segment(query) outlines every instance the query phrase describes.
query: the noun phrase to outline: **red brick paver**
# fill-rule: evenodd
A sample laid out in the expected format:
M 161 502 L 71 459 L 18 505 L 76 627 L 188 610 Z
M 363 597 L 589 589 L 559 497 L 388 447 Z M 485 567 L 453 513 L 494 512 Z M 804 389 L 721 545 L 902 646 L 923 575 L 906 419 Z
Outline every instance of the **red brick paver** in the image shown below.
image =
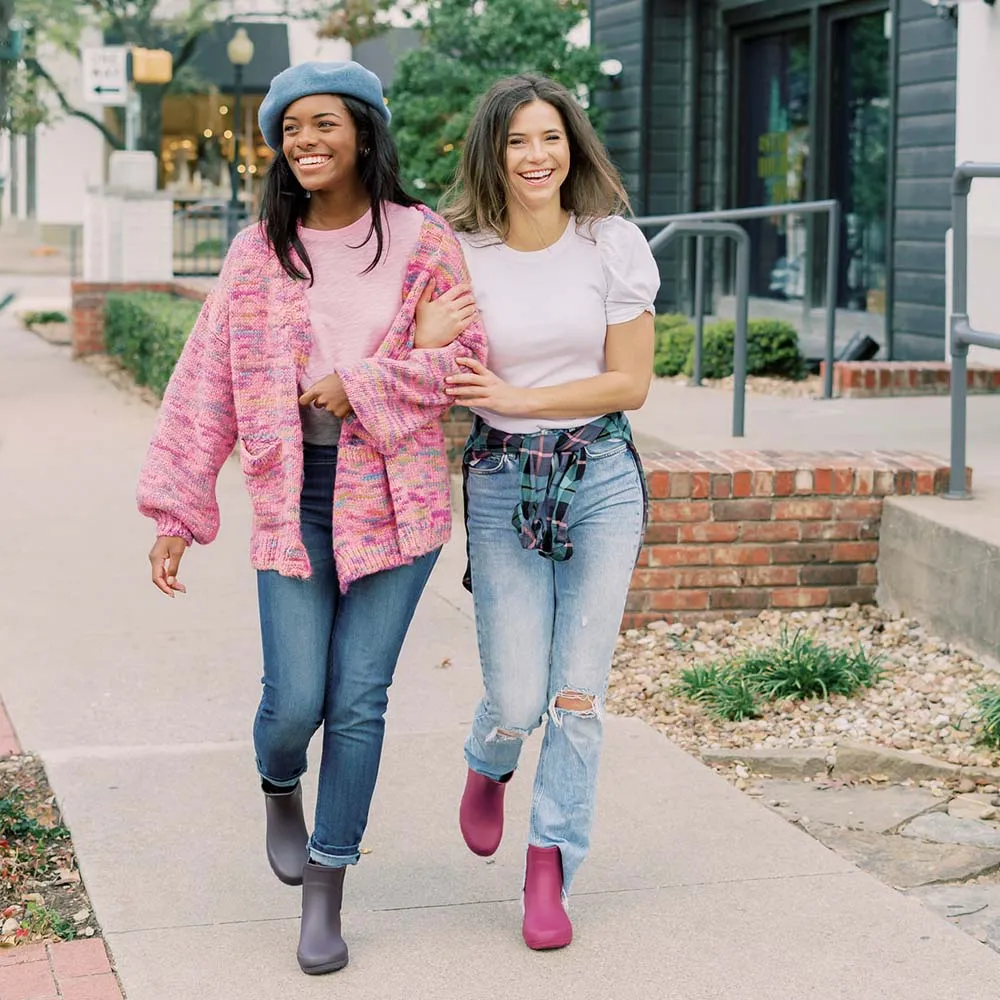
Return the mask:
M 47 1000 L 58 996 L 55 980 L 52 975 L 47 958 L 41 960 L 0 967 L 0 1000 Z
M 122 1000 L 123 995 L 111 966 L 104 942 L 98 939 L 33 945 L 0 950 L 0 1000 Z

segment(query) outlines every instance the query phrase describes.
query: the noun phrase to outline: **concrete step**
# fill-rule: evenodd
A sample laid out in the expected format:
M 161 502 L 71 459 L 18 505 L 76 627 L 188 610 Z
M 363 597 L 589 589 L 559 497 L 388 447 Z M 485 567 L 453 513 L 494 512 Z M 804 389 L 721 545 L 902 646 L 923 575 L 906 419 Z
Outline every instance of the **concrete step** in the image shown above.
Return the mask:
M 1000 616 L 995 612 L 1000 601 L 1000 488 L 978 488 L 973 500 L 951 502 L 940 497 L 892 497 L 885 501 L 880 536 L 878 602 L 883 606 L 919 619 L 929 630 L 995 660 L 1000 660 Z

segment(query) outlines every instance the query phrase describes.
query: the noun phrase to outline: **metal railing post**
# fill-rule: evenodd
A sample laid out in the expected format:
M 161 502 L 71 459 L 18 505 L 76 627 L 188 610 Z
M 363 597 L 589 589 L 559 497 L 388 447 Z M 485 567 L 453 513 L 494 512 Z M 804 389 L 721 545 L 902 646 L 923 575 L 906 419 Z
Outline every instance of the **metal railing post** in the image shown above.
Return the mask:
M 827 257 L 827 305 L 824 352 L 826 364 L 823 396 L 828 399 L 833 396 L 833 367 L 835 363 L 836 309 L 839 274 L 841 207 L 838 200 L 828 200 L 746 208 L 655 216 L 636 217 L 631 220 L 641 227 L 659 225 L 668 226 L 675 223 L 730 223 L 780 216 L 802 215 L 809 220 L 817 214 L 826 213 L 829 218 Z M 811 291 L 807 273 L 803 293 L 804 318 L 810 319 Z M 696 346 L 699 341 L 696 315 Z
M 748 347 L 747 343 L 748 329 L 750 264 L 751 244 L 749 234 L 740 226 L 734 223 L 703 220 L 679 220 L 671 222 L 648 241 L 651 252 L 655 253 L 678 236 L 683 235 L 703 237 L 709 235 L 731 238 L 737 242 L 737 314 L 734 341 L 734 397 L 732 431 L 734 437 L 743 437 L 745 432 L 745 391 Z
M 695 326 L 693 368 L 693 385 L 702 386 L 702 362 L 704 319 L 704 277 L 705 263 L 704 259 L 705 237 L 699 234 L 696 239 L 695 305 Z
M 743 227 L 735 226 L 730 235 L 737 241 L 737 270 L 736 291 L 737 303 L 734 366 L 734 394 L 733 427 L 732 433 L 734 437 L 743 437 L 745 432 L 745 406 L 748 348 L 749 298 L 751 242 L 749 235 Z
M 949 488 L 945 496 L 951 499 L 967 499 L 966 478 L 967 408 L 967 372 L 968 346 L 961 338 L 961 317 L 967 320 L 968 236 L 968 201 L 972 180 L 956 169 L 952 184 L 952 313 L 949 324 L 951 363 L 950 396 L 951 424 Z
M 1000 335 L 974 330 L 970 325 L 968 313 L 968 200 L 973 180 L 977 178 L 1000 179 L 1000 164 L 963 163 L 957 166 L 952 179 L 953 244 L 952 251 L 952 313 L 950 318 L 951 390 L 951 445 L 949 488 L 943 497 L 954 500 L 969 499 L 966 472 L 968 351 L 971 344 L 1000 350 Z
M 833 398 L 837 295 L 839 283 L 840 215 L 840 204 L 834 201 L 829 208 L 826 292 L 827 304 L 825 356 L 824 389 L 823 394 L 825 399 Z

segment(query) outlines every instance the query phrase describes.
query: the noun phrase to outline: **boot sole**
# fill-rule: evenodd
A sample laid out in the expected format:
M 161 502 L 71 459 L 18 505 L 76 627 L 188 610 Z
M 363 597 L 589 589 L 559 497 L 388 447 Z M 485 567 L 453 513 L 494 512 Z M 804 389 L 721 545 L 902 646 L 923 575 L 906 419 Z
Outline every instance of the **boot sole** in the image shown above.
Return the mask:
M 280 871 L 269 858 L 269 865 L 273 873 L 278 880 L 284 884 L 290 886 L 301 886 L 303 883 L 303 877 L 301 872 L 297 875 L 288 875 Z M 305 857 L 303 861 L 303 867 L 305 864 Z
M 332 973 L 341 970 L 347 966 L 348 960 L 345 959 L 344 961 L 315 967 L 307 967 L 300 964 L 300 968 L 303 973 L 307 975 L 320 975 Z

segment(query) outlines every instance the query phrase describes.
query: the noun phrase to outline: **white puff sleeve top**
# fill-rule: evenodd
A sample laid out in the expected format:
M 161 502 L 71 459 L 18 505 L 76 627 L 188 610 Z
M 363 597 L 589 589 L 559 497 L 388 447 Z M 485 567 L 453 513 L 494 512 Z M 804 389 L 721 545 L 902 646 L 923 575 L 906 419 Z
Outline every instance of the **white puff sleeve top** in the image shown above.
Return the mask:
M 546 387 L 595 376 L 606 372 L 605 347 L 608 326 L 629 322 L 654 309 L 653 303 L 659 286 L 659 271 L 641 231 L 631 222 L 615 216 L 582 225 L 572 216 L 561 238 L 541 251 L 516 251 L 491 236 L 459 234 L 489 343 L 489 368 L 510 384 L 527 388 Z M 518 433 L 580 425 L 602 414 L 581 414 L 573 421 L 508 417 L 483 411 L 481 415 L 495 428 Z
M 605 306 L 607 325 L 613 325 L 631 321 L 646 311 L 655 314 L 654 302 L 660 283 L 658 267 L 644 235 L 635 224 L 619 216 L 613 216 L 596 222 L 594 230 L 607 283 Z

